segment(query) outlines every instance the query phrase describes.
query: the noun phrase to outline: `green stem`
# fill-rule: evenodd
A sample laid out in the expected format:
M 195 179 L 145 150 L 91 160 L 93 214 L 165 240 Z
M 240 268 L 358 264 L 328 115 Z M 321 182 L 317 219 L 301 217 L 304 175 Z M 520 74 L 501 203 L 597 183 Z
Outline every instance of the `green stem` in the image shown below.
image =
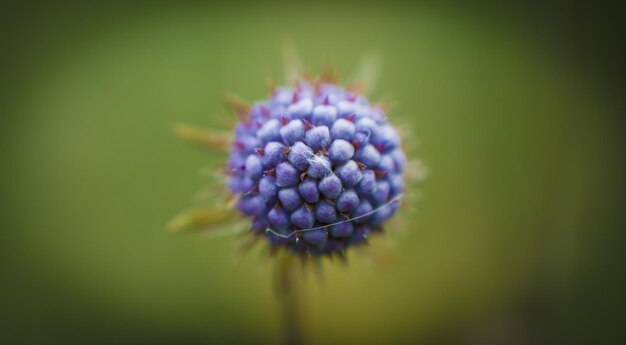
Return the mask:
M 306 344 L 305 340 L 303 336 L 301 318 L 301 306 L 299 302 L 299 290 L 295 287 L 297 280 L 297 263 L 293 254 L 287 252 L 283 252 L 279 254 L 276 269 L 276 273 L 275 278 L 277 297 L 279 303 L 283 321 L 285 338 L 286 344 Z

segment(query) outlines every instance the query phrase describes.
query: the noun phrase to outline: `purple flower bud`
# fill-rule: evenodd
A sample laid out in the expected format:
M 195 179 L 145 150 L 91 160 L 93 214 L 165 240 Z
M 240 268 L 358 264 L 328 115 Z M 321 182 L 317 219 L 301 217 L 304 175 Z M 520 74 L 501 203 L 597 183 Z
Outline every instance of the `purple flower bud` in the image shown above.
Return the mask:
M 275 201 L 278 191 L 278 186 L 276 185 L 276 181 L 274 177 L 268 175 L 261 178 L 259 182 L 259 194 L 266 202 Z
M 394 214 L 397 208 L 397 206 L 393 205 L 389 205 L 391 206 L 382 209 L 378 212 L 374 213 L 371 218 L 371 224 L 374 225 L 380 225 Z
M 334 205 L 326 201 L 319 201 L 315 210 L 315 216 L 319 222 L 324 223 L 332 223 L 336 221 L 337 217 L 337 213 Z
M 304 139 L 305 129 L 304 123 L 300 120 L 291 120 L 285 125 L 280 129 L 280 134 L 284 143 L 290 146 Z
M 292 211 L 299 207 L 302 203 L 302 200 L 299 195 L 295 188 L 284 188 L 278 191 L 278 196 L 280 201 L 285 210 Z
M 237 202 L 237 208 L 242 212 L 247 215 L 258 215 L 262 214 L 266 212 L 266 208 L 265 201 L 259 196 L 252 196 L 248 195 L 240 198 Z
M 313 150 L 302 142 L 296 142 L 291 148 L 287 158 L 290 163 L 300 171 L 303 171 L 307 169 L 309 165 L 309 160 L 313 155 Z
M 366 145 L 356 152 L 355 159 L 361 162 L 367 166 L 372 168 L 376 167 L 380 160 L 381 156 L 378 150 L 372 144 Z
M 358 111 L 358 104 L 355 103 L 350 101 L 339 101 L 337 105 L 338 112 L 340 116 L 344 116 L 352 114 L 356 114 Z
M 378 130 L 376 135 L 372 138 L 372 143 L 376 145 L 384 145 L 385 151 L 389 151 L 397 148 L 400 144 L 400 137 L 396 130 L 392 126 L 388 125 L 384 125 Z
M 305 137 L 305 142 L 309 147 L 315 151 L 325 148 L 329 146 L 331 141 L 330 137 L 330 133 L 328 127 L 324 126 L 320 126 L 311 129 L 306 132 Z
M 398 148 L 394 150 L 390 153 L 390 154 L 394 161 L 395 165 L 396 172 L 401 173 L 405 170 L 407 161 L 406 156 L 402 150 Z
M 281 208 L 274 208 L 269 211 L 268 215 L 268 219 L 271 229 L 276 230 L 285 230 L 289 229 L 290 225 L 287 212 Z
M 373 193 L 376 189 L 376 176 L 373 170 L 364 170 L 362 173 L 363 177 L 356 187 L 357 192 L 362 195 L 367 195 Z
M 249 178 L 245 176 L 239 175 L 234 176 L 230 176 L 227 183 L 229 190 L 234 193 L 244 193 L 250 191 L 254 186 L 254 181 Z
M 342 192 L 336 201 L 337 210 L 343 213 L 346 213 L 351 211 L 358 206 L 360 201 L 358 195 L 353 189 L 349 189 Z
M 257 180 L 261 178 L 263 174 L 263 166 L 261 160 L 258 155 L 252 154 L 247 157 L 245 164 L 245 172 L 246 176 L 253 180 Z
M 299 180 L 299 173 L 296 168 L 295 168 L 288 162 L 283 162 L 278 164 L 276 168 L 276 185 L 279 187 L 284 187 L 289 186 L 296 185 Z
M 267 169 L 273 168 L 282 161 L 284 160 L 283 145 L 278 142 L 270 142 L 265 145 L 262 161 L 264 168 Z
M 367 117 L 363 117 L 356 122 L 356 128 L 357 132 L 368 133 L 369 133 L 371 138 L 377 137 L 380 130 L 380 126 L 376 121 L 371 118 Z
M 311 99 L 306 98 L 301 100 L 296 103 L 290 105 L 287 111 L 289 115 L 292 119 L 301 119 L 310 118 L 310 115 L 313 109 L 313 103 Z
M 345 94 L 344 90 L 340 87 L 336 85 L 332 84 L 321 84 L 319 90 L 319 95 L 316 99 L 316 103 L 321 104 L 332 105 L 336 104 L 341 100 L 345 98 L 344 94 Z
M 319 189 L 322 195 L 329 199 L 336 199 L 340 194 L 342 190 L 342 186 L 341 181 L 336 175 L 328 175 L 322 179 L 319 183 Z
M 305 231 L 302 232 L 302 236 L 305 240 L 311 244 L 316 245 L 321 245 L 325 243 L 328 237 L 328 236 L 327 232 L 323 229 L 315 229 L 317 230 Z
M 253 217 L 250 229 L 254 232 L 261 232 L 266 230 L 269 226 L 269 221 L 267 217 Z
M 346 140 L 338 139 L 333 141 L 329 149 L 329 156 L 332 162 L 338 164 L 345 163 L 353 157 L 354 153 L 354 146 Z
M 315 218 L 312 211 L 310 211 L 304 204 L 291 213 L 290 219 L 292 224 L 302 229 L 312 228 L 315 222 Z
M 279 104 L 286 105 L 290 104 L 293 98 L 293 94 L 294 92 L 292 88 L 286 87 L 280 87 L 278 88 L 277 88 L 272 97 L 272 101 L 276 104 Z
M 385 154 L 386 155 L 382 155 L 381 159 L 379 162 L 377 166 L 379 170 L 384 171 L 382 172 L 393 173 L 395 170 L 395 164 L 393 159 L 391 155 Z
M 245 154 L 249 154 L 253 152 L 256 148 L 260 146 L 261 144 L 260 140 L 252 136 L 245 136 L 237 139 L 234 146 L 243 153 Z
M 363 217 L 354 220 L 355 223 L 360 224 L 366 223 L 370 217 L 368 216 L 364 216 L 364 215 L 369 213 L 369 212 L 373 211 L 373 207 L 370 202 L 366 200 L 362 200 L 353 212 L 352 211 L 351 217 L 355 218 L 359 217 Z
M 390 186 L 390 192 L 392 195 L 396 195 L 400 194 L 404 192 L 404 179 L 402 175 L 398 174 L 395 174 L 388 176 L 387 180 Z
M 312 155 L 309 161 L 309 166 L 307 172 L 307 176 L 312 177 L 310 178 L 318 179 L 328 174 L 328 173 L 332 173 L 331 163 L 329 159 L 321 155 Z
M 280 141 L 281 139 L 279 132 L 281 125 L 280 121 L 276 119 L 271 119 L 266 122 L 257 132 L 257 137 L 261 142 L 266 143 L 272 141 Z
M 227 166 L 229 170 L 233 170 L 241 168 L 240 167 L 245 165 L 245 161 L 247 157 L 247 156 L 241 153 L 237 152 L 232 152 L 228 159 Z
M 371 201 L 373 205 L 377 207 L 384 204 L 389 200 L 390 192 L 390 187 L 389 183 L 385 180 L 378 180 L 376 183 L 376 192 L 370 197 L 370 201 Z
M 354 229 L 349 239 L 350 246 L 351 245 L 356 245 L 366 241 L 369 233 L 369 227 L 365 226 L 359 226 L 358 228 Z
M 369 130 L 365 131 L 359 131 L 355 133 L 353 142 L 357 143 L 358 147 L 364 146 L 365 145 L 369 142 L 370 134 Z
M 336 139 L 352 140 L 356 131 L 354 123 L 345 119 L 337 119 L 331 128 L 331 135 L 333 139 L 338 140 Z
M 362 173 L 359 167 L 355 161 L 351 160 L 345 164 L 335 169 L 336 174 L 346 186 L 350 186 L 349 187 L 357 185 L 362 178 Z
M 344 238 L 349 237 L 351 236 L 353 231 L 353 227 L 352 223 L 348 222 L 344 222 L 331 226 L 330 228 L 330 232 L 333 237 L 340 238 Z
M 319 105 L 314 108 L 312 118 L 312 123 L 316 126 L 320 126 L 324 125 L 329 127 L 333 125 L 337 115 L 337 110 L 334 106 L 326 105 Z
M 312 204 L 318 202 L 319 198 L 319 191 L 317 185 L 317 181 L 313 179 L 307 178 L 299 184 L 298 189 L 300 196 L 307 202 Z

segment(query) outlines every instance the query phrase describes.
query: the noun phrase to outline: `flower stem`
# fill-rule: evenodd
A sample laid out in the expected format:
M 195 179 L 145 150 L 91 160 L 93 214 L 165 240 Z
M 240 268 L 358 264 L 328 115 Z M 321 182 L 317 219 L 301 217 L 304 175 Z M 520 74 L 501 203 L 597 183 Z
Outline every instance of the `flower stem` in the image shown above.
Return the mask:
M 285 339 L 285 344 L 306 344 L 303 334 L 302 329 L 301 317 L 302 315 L 299 289 L 295 286 L 297 282 L 297 268 L 296 257 L 291 253 L 287 252 L 283 252 L 279 254 L 276 264 L 275 285 L 277 298 L 280 306 L 280 311 L 282 315 Z

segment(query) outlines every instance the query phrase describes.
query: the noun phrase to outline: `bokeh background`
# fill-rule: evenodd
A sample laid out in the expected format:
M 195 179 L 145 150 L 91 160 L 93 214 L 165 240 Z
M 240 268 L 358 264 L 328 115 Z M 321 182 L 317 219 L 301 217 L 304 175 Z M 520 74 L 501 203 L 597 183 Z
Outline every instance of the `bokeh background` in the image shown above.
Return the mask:
M 350 255 L 350 267 L 326 263 L 321 282 L 315 278 L 306 281 L 307 335 L 313 343 L 389 344 L 394 343 L 495 344 L 620 343 L 624 319 L 623 281 L 624 177 L 623 63 L 620 12 L 597 4 L 456 5 L 441 3 L 295 2 L 215 5 L 190 3 L 23 4 L 3 7 L 0 24 L 3 39 L 0 144 L 1 231 L 0 342 L 7 344 L 125 344 L 276 343 L 283 339 L 279 313 L 272 290 L 270 264 L 259 251 L 238 257 L 236 236 L 184 236 L 167 233 L 164 225 L 179 211 L 193 204 L 195 192 L 209 182 L 198 171 L 224 158 L 182 144 L 171 131 L 177 121 L 222 128 L 233 117 L 220 102 L 222 90 L 232 90 L 250 100 L 266 97 L 265 78 L 281 81 L 281 45 L 287 37 L 296 44 L 308 68 L 317 72 L 329 61 L 346 76 L 365 53 L 377 52 L 384 62 L 373 99 L 390 103 L 390 119 L 411 128 L 412 155 L 426 164 L 430 176 L 411 192 L 415 197 L 400 215 L 404 222 L 370 245 L 369 254 Z

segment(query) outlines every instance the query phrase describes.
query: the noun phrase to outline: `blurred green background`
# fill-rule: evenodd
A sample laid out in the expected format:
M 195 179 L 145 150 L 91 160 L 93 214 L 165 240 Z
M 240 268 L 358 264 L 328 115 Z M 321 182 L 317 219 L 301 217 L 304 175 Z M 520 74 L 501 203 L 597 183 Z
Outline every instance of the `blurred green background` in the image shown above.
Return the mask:
M 220 102 L 222 90 L 232 90 L 252 101 L 266 97 L 265 78 L 281 79 L 281 46 L 286 37 L 295 42 L 307 66 L 318 72 L 328 60 L 347 76 L 365 53 L 377 52 L 382 58 L 381 80 L 372 98 L 391 104 L 390 120 L 411 127 L 412 156 L 424 161 L 430 176 L 411 193 L 416 196 L 399 216 L 404 222 L 371 245 L 371 255 L 351 255 L 349 268 L 326 264 L 323 282 L 307 281 L 307 332 L 312 342 L 373 344 L 408 343 L 491 344 L 620 343 L 618 336 L 623 321 L 622 270 L 625 158 L 623 146 L 622 92 L 611 39 L 618 37 L 601 14 L 587 9 L 546 5 L 522 7 L 375 3 L 270 3 L 222 6 L 193 4 L 24 5 L 2 10 L 3 48 L 0 139 L 2 204 L 0 341 L 5 344 L 230 343 L 276 343 L 282 339 L 279 316 L 271 286 L 271 265 L 257 252 L 237 257 L 238 238 L 171 235 L 164 226 L 175 213 L 193 204 L 194 193 L 209 182 L 197 171 L 225 159 L 184 145 L 170 130 L 176 121 L 221 128 L 232 116 Z

